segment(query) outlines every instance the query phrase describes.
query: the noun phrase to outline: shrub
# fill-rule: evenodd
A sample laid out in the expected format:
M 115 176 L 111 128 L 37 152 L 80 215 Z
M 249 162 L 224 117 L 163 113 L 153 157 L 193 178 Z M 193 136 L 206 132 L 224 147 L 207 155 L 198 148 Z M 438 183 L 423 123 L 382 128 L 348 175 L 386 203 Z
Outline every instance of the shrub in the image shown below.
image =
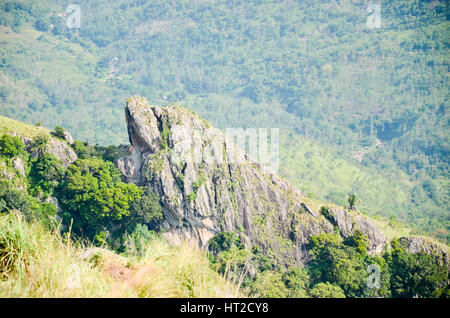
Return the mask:
M 300 267 L 290 267 L 287 271 L 283 273 L 282 278 L 284 283 L 288 289 L 288 297 L 295 298 L 302 298 L 307 297 L 307 290 L 309 283 L 310 277 L 308 273 L 304 268 Z
M 328 282 L 327 283 L 323 283 L 321 282 L 314 286 L 309 292 L 309 296 L 313 298 L 345 298 L 345 295 L 340 287 L 338 286 L 333 285 Z
M 240 238 L 233 232 L 220 232 L 210 239 L 209 244 L 209 250 L 215 255 L 216 255 L 221 252 L 226 251 L 227 251 L 234 246 L 240 249 L 244 248 L 243 244 L 241 242 Z
M 142 197 L 136 200 L 131 204 L 130 209 L 130 215 L 123 221 L 127 223 L 127 227 L 134 226 L 139 223 L 152 225 L 152 227 L 156 226 L 157 222 L 161 220 L 163 216 L 163 212 L 162 207 L 160 203 L 160 197 L 152 191 L 151 187 L 147 187 L 143 190 Z
M 133 255 L 141 255 L 141 256 L 145 254 L 146 249 L 151 241 L 159 237 L 154 231 L 150 231 L 146 225 L 142 224 L 136 224 L 133 231 L 129 234 L 125 234 L 125 241 L 124 245 L 126 253 Z
M 356 230 L 353 235 L 344 240 L 344 244 L 348 245 L 349 246 L 355 247 L 357 251 L 361 254 L 366 254 L 367 250 L 367 246 L 369 242 L 368 236 L 359 230 Z
M 35 136 L 33 139 L 33 148 L 38 149 L 43 149 L 48 142 L 49 140 L 49 136 L 46 134 L 42 134 Z
M 290 292 L 286 286 L 283 281 L 281 273 L 273 271 L 264 271 L 263 273 L 259 274 L 254 282 L 251 287 L 251 292 L 256 296 L 266 298 L 286 298 Z
M 436 261 L 434 257 L 423 252 L 412 254 L 406 252 L 397 240 L 393 240 L 392 245 L 393 248 L 391 254 L 387 256 L 389 264 L 391 279 L 391 289 L 393 297 L 409 298 L 416 297 L 424 298 L 437 297 L 447 297 L 449 285 L 448 282 L 449 272 L 446 265 Z
M 65 132 L 66 132 L 64 128 L 60 126 L 57 126 L 53 129 L 55 130 L 51 132 L 52 135 L 58 138 L 63 139 L 65 138 Z
M 23 153 L 25 147 L 24 144 L 21 139 L 16 136 L 12 136 L 5 134 L 0 139 L 0 153 L 5 156 L 9 158 L 17 157 L 18 156 Z
M 30 191 L 36 193 L 42 193 L 46 196 L 52 195 L 53 191 L 58 185 L 62 178 L 64 174 L 64 168 L 62 164 L 58 159 L 51 155 L 46 153 L 31 161 L 31 167 L 29 175 L 30 182 L 31 184 Z

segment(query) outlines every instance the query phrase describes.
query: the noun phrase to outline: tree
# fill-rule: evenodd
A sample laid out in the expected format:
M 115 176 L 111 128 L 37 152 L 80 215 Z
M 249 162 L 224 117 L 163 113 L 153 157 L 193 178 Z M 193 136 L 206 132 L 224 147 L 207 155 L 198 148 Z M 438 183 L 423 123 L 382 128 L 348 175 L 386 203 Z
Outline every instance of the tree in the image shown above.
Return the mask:
M 92 158 L 90 159 L 80 159 L 68 167 L 66 174 L 58 189 L 58 195 L 65 211 L 64 217 L 67 223 L 73 217 L 74 227 L 80 233 L 85 233 L 89 237 L 93 237 L 98 233 L 106 228 L 111 227 L 111 222 L 116 223 L 129 216 L 131 204 L 142 197 L 142 190 L 133 184 L 125 184 L 120 179 L 120 173 L 113 163 L 104 161 L 98 158 Z M 122 225 L 119 222 L 118 227 Z
M 50 26 L 48 22 L 42 19 L 38 19 L 34 24 L 34 28 L 39 31 L 46 32 L 50 29 Z
M 359 230 L 356 230 L 353 234 L 353 235 L 344 240 L 344 244 L 350 246 L 355 247 L 358 252 L 359 253 L 365 255 L 367 251 L 367 246 L 369 241 L 368 237 L 364 233 Z
M 348 198 L 348 202 L 350 206 L 350 208 L 352 211 L 354 207 L 357 199 L 355 194 L 350 194 Z
M 353 297 L 358 297 L 363 295 L 366 284 L 366 266 L 363 257 L 357 251 L 355 247 L 344 245 L 339 235 L 333 234 L 327 234 L 325 233 L 318 236 L 314 236 L 310 238 L 312 260 L 310 263 L 310 269 L 312 280 L 322 282 L 329 282 L 342 288 L 346 296 Z
M 330 282 L 322 283 L 323 282 L 316 284 L 309 292 L 309 296 L 313 298 L 345 298 L 345 295 L 340 287 L 329 283 Z
M 252 284 L 251 289 L 251 293 L 259 297 L 266 298 L 286 298 L 289 292 L 288 289 L 284 283 L 282 278 L 282 274 L 278 272 L 272 271 L 264 271 L 258 275 L 254 283 Z
M 47 134 L 39 134 L 33 138 L 33 143 L 32 147 L 35 149 L 44 149 L 45 145 L 48 143 L 49 139 L 49 135 Z
M 130 209 L 130 213 L 129 217 L 125 220 L 128 224 L 128 226 L 132 226 L 139 223 L 145 224 L 149 224 L 154 223 L 162 219 L 163 215 L 163 211 L 160 202 L 160 197 L 152 191 L 151 187 L 146 187 L 143 191 L 142 197 L 136 200 L 131 204 Z
M 35 159 L 31 160 L 31 167 L 30 172 L 28 176 L 30 180 L 31 187 L 31 192 L 42 192 L 45 196 L 52 195 L 53 191 L 58 185 L 62 178 L 64 174 L 64 168 L 62 162 L 53 156 L 45 152 L 44 154 Z
M 227 251 L 232 247 L 234 246 L 240 249 L 244 247 L 240 240 L 240 238 L 233 232 L 220 232 L 210 239 L 209 244 L 209 250 L 215 255 L 223 251 Z
M 16 136 L 12 136 L 5 134 L 0 139 L 0 154 L 1 154 L 9 158 L 12 158 L 17 156 L 23 153 L 25 147 L 24 144 L 20 138 Z
M 63 139 L 65 138 L 65 134 L 66 130 L 62 127 L 60 126 L 56 126 L 53 131 L 52 134 L 53 135 L 58 138 Z
M 438 261 L 432 256 L 423 252 L 412 254 L 405 251 L 398 240 L 391 241 L 392 251 L 387 257 L 389 261 L 389 265 L 391 277 L 391 288 L 393 297 L 409 298 L 416 297 L 423 297 L 427 298 L 434 297 L 444 297 L 448 291 L 448 286 L 449 272 L 447 266 Z
M 287 271 L 283 273 L 282 277 L 283 281 L 286 286 L 288 290 L 288 297 L 295 298 L 302 298 L 307 297 L 307 289 L 309 285 L 310 276 L 309 275 L 305 268 L 299 267 L 290 267 Z

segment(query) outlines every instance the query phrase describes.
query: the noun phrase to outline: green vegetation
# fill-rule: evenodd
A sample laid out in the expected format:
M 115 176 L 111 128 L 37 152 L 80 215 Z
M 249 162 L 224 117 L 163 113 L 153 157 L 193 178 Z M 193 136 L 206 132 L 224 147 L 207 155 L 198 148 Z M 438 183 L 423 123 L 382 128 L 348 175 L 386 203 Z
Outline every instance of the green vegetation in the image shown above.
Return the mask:
M 130 205 L 134 202 L 142 197 L 142 191 L 135 184 L 126 184 L 120 181 L 120 173 L 112 163 L 95 158 L 96 159 L 79 159 L 67 169 L 65 176 L 59 187 L 57 196 L 60 200 L 62 207 L 65 211 L 71 211 L 63 214 L 63 219 L 68 223 L 72 218 L 75 233 L 84 233 L 89 237 L 93 237 L 101 232 L 104 232 L 110 223 L 120 221 L 124 218 L 130 216 Z
M 126 184 L 121 181 L 119 172 L 112 162 L 119 151 L 114 147 L 95 147 L 77 140 L 72 147 L 81 157 L 66 167 L 44 147 L 54 136 L 41 131 L 31 142 L 29 149 L 25 147 L 19 136 L 1 135 L 0 170 L 0 261 L 4 264 L 0 289 L 1 295 L 42 296 L 93 295 L 126 296 L 171 296 L 220 295 L 224 289 L 213 291 L 219 281 L 228 292 L 239 293 L 238 288 L 247 295 L 257 297 L 448 297 L 448 267 L 434 256 L 422 253 L 412 254 L 406 252 L 399 241 L 394 240 L 392 250 L 377 256 L 367 254 L 368 238 L 358 230 L 350 237 L 342 239 L 338 233 L 313 236 L 310 240 L 310 261 L 306 264 L 288 268 L 282 267 L 270 251 L 263 252 L 260 247 L 246 243 L 244 231 L 219 233 L 210 240 L 208 259 L 189 247 L 172 248 L 161 239 L 159 225 L 163 215 L 160 199 L 150 188 L 140 188 L 133 184 Z M 85 250 L 81 243 L 109 248 L 122 256 L 104 249 L 91 257 L 73 262 L 71 266 L 88 273 L 83 290 L 64 290 L 62 282 L 54 283 L 55 279 L 70 280 L 70 270 L 55 266 L 68 266 L 74 256 Z M 380 286 L 372 287 L 368 285 L 369 265 L 378 268 Z M 124 277 L 117 278 L 112 269 L 118 267 L 129 274 L 138 276 L 139 283 L 131 283 Z M 157 267 L 163 278 L 153 276 L 148 280 L 139 275 L 141 271 L 152 271 Z M 51 265 L 46 273 L 37 273 L 39 266 L 47 266 L 45 257 L 50 257 L 60 263 Z M 12 163 L 19 159 L 23 162 L 25 176 Z M 201 175 L 192 187 L 197 191 L 205 180 Z M 321 215 L 331 218 L 328 207 L 321 206 Z M 33 282 L 25 283 L 22 279 L 34 276 Z M 79 244 L 67 239 L 67 234 L 76 239 Z M 29 152 L 38 148 L 42 150 L 33 155 Z M 13 286 L 12 281 L 19 281 L 21 285 Z M 186 277 L 190 277 L 187 283 L 182 282 Z M 30 241 L 35 234 L 38 239 Z M 55 290 L 46 290 L 51 285 Z M 189 259 L 192 263 L 182 264 Z M 220 276 L 227 278 L 227 283 Z
M 391 272 L 391 276 L 392 296 L 397 297 L 411 298 L 414 297 L 441 297 L 450 298 L 450 291 L 448 281 L 449 275 L 448 268 L 441 263 L 436 261 L 433 257 L 423 252 L 412 254 L 406 253 L 397 239 L 392 242 L 393 250 L 387 258 Z
M 307 265 L 288 269 L 280 267 L 275 261 L 261 255 L 259 248 L 255 246 L 250 250 L 240 243 L 241 239 L 237 234 L 230 232 L 219 233 L 209 241 L 210 254 L 213 268 L 233 281 L 238 281 L 244 290 L 248 290 L 251 296 L 283 298 L 288 297 L 302 298 L 309 297 L 316 298 L 329 297 L 334 298 L 357 297 L 438 297 L 448 298 L 448 281 L 449 273 L 447 265 L 433 256 L 422 252 L 414 254 L 406 252 L 397 239 L 392 241 L 393 247 L 391 251 L 386 251 L 381 255 L 367 255 L 367 248 L 368 238 L 361 231 L 356 231 L 353 235 L 344 240 L 338 233 L 324 234 L 310 237 L 310 249 L 311 260 Z
M 30 123 L 39 123 L 56 128 L 52 133 L 39 125 L 31 126 L 0 116 L 0 257 L 1 267 L 0 294 L 8 296 L 96 296 L 111 292 L 144 296 L 215 296 L 217 288 L 225 283 L 210 270 L 205 258 L 192 258 L 193 250 L 169 248 L 155 238 L 162 215 L 158 196 L 150 190 L 123 183 L 112 162 L 119 155 L 116 147 L 98 147 L 91 144 L 118 144 L 128 141 L 123 120 L 123 99 L 138 93 L 159 104 L 181 103 L 218 127 L 281 127 L 280 173 L 293 182 L 311 198 L 353 208 L 357 202 L 358 209 L 378 219 L 391 238 L 402 232 L 432 235 L 444 242 L 450 242 L 448 159 L 448 1 L 382 0 L 382 28 L 368 29 L 364 1 L 325 1 L 229 1 L 221 0 L 166 2 L 88 0 L 81 3 L 83 27 L 68 30 L 59 14 L 67 5 L 55 0 L 39 1 L 5 0 L 0 5 L 0 113 Z M 367 237 L 358 232 L 344 240 L 337 234 L 322 235 L 311 239 L 311 261 L 307 266 L 285 269 L 255 246 L 245 247 L 239 233 L 224 233 L 211 240 L 211 267 L 255 295 L 273 297 L 449 297 L 447 268 L 425 253 L 409 254 L 394 240 L 393 249 L 377 257 L 366 254 Z M 151 261 L 166 278 L 154 278 L 132 291 L 111 288 L 111 275 L 102 275 L 109 261 L 100 258 L 100 269 L 76 257 L 82 250 L 52 233 L 58 222 L 62 216 L 62 231 L 91 244 L 106 246 Z M 64 136 L 63 125 L 79 139 L 73 146 L 80 159 L 67 167 L 44 150 L 51 138 Z M 69 290 L 63 284 L 70 276 L 66 271 L 70 264 L 87 275 L 81 289 Z M 379 266 L 381 283 L 380 288 L 367 288 L 367 265 Z M 163 152 L 155 155 L 153 170 L 163 169 Z M 187 199 L 194 202 L 202 180 L 196 181 Z M 168 148 L 169 127 L 162 127 L 162 148 Z M 25 177 L 16 167 L 13 160 L 23 161 Z M 33 138 L 28 152 L 20 137 Z M 326 206 L 320 214 L 331 217 Z M 402 223 L 408 224 L 413 230 L 404 230 Z M 61 206 L 51 203 L 57 198 Z
M 345 295 L 340 287 L 333 285 L 329 283 L 319 283 L 316 285 L 310 290 L 309 295 L 313 298 L 345 298 Z
M 3 135 L 0 140 L 0 154 L 5 156 L 9 158 L 15 157 L 21 154 L 24 150 L 24 145 L 20 138 L 16 137 L 17 136 L 12 137 L 8 135 Z
M 206 256 L 201 252 L 188 246 L 172 247 L 160 239 L 154 239 L 142 246 L 142 252 L 139 257 L 132 253 L 119 255 L 105 249 L 94 248 L 61 236 L 57 231 L 49 231 L 39 222 L 26 222 L 19 213 L 0 214 L 0 298 L 19 297 L 33 298 L 66 297 L 206 297 L 242 297 L 237 286 L 231 284 L 209 268 Z M 136 250 L 130 243 L 130 251 Z
M 356 199 L 357 201 L 356 196 L 355 194 L 350 194 L 348 198 L 349 207 L 351 210 L 355 207 Z
M 60 126 L 56 126 L 54 130 L 50 133 L 54 136 L 58 138 L 64 139 L 64 135 L 65 133 L 66 132 L 64 128 Z
M 282 127 L 281 170 L 283 175 L 319 199 L 345 205 L 347 193 L 353 193 L 359 198 L 358 207 L 370 215 L 394 216 L 412 226 L 417 233 L 428 233 L 448 243 L 450 227 L 446 213 L 448 205 L 448 123 L 445 116 L 448 103 L 448 41 L 447 36 L 448 2 L 443 0 L 431 2 L 415 0 L 380 1 L 382 28 L 372 29 L 367 27 L 366 3 L 358 1 L 329 4 L 310 0 L 289 2 L 265 1 L 260 2 L 212 0 L 198 2 L 162 3 L 150 2 L 91 0 L 81 2 L 82 25 L 80 29 L 68 29 L 58 13 L 64 12 L 66 3 L 54 0 L 35 2 L 10 0 L 0 3 L 1 46 L 0 53 L 0 113 L 31 123 L 38 121 L 49 127 L 63 125 L 77 138 L 95 144 L 117 144 L 127 142 L 126 129 L 122 120 L 123 100 L 130 95 L 139 94 L 158 104 L 182 103 L 217 127 Z M 168 132 L 166 128 L 163 132 L 163 146 Z

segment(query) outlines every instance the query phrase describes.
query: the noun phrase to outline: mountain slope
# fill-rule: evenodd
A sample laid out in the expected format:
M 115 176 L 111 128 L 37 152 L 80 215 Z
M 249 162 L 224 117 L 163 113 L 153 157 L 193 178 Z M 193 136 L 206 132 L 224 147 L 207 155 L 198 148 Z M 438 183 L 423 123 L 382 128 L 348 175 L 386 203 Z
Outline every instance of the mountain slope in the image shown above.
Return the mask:
M 58 128 L 51 132 L 44 128 L 34 127 L 6 118 L 1 118 L 3 134 L 0 138 L 0 258 L 4 279 L 0 283 L 0 289 L 5 296 L 100 296 L 109 291 L 109 296 L 135 295 L 145 297 L 165 296 L 173 297 L 237 295 L 237 289 L 212 272 L 211 268 L 245 288 L 254 297 L 448 297 L 448 246 L 442 246 L 425 237 L 409 237 L 408 229 L 393 227 L 380 219 L 372 220 L 356 210 L 346 210 L 305 197 L 303 193 L 234 147 L 234 141 L 185 108 L 149 106 L 140 96 L 127 100 L 126 114 L 132 146 L 110 147 L 93 147 L 70 138 L 68 133 Z M 58 236 L 59 232 L 119 252 L 120 257 L 104 249 L 81 250 Z M 66 282 L 74 284 L 73 271 L 84 270 L 91 265 L 81 289 L 64 288 Z M 374 288 L 367 284 L 368 266 L 378 268 L 380 272 L 380 287 Z M 209 250 L 207 263 L 204 257 L 182 243 L 183 239 Z M 123 179 L 140 185 L 120 182 L 120 171 L 114 168 L 113 159 L 124 173 Z M 170 247 L 159 239 L 159 234 L 180 247 Z M 72 151 L 76 152 L 76 158 L 65 156 Z
M 363 170 L 360 175 L 367 185 L 363 191 L 346 176 L 339 178 L 336 187 L 326 186 L 327 192 L 314 180 L 328 177 L 291 142 L 284 142 L 282 172 L 295 184 L 312 189 L 319 198 L 341 204 L 349 191 L 355 192 L 368 213 L 396 217 L 412 226 L 417 233 L 427 233 L 445 241 L 449 241 L 448 194 L 448 20 L 448 3 L 444 1 L 380 1 L 382 28 L 369 29 L 366 24 L 368 15 L 366 3 L 359 1 L 320 2 L 314 1 L 267 1 L 256 3 L 241 1 L 212 1 L 168 3 L 123 0 L 81 1 L 82 25 L 80 29 L 68 29 L 61 14 L 66 8 L 62 1 L 28 1 L 8 0 L 0 3 L 0 104 L 0 113 L 33 124 L 38 121 L 49 127 L 63 125 L 79 139 L 100 144 L 123 143 L 126 139 L 126 128 L 121 119 L 121 104 L 126 97 L 135 94 L 147 96 L 160 105 L 179 102 L 196 111 L 217 127 L 281 127 L 286 138 L 304 137 L 319 144 L 322 151 L 339 158 L 352 170 Z M 388 179 L 392 186 L 385 187 L 365 175 Z M 335 167 L 336 175 L 343 176 L 347 169 Z M 377 192 L 386 199 L 381 203 L 374 199 Z M 296 167 L 298 161 L 305 163 L 306 169 Z M 393 204 L 389 203 L 391 193 L 396 195 Z M 291 156 L 295 151 L 300 157 Z
M 149 105 L 146 100 L 140 97 L 134 97 L 127 100 L 126 115 L 131 146 L 131 156 L 118 158 L 117 164 L 127 182 L 133 182 L 140 186 L 147 186 L 160 196 L 163 210 L 162 235 L 174 243 L 187 240 L 206 248 L 210 239 L 220 232 L 236 232 L 241 235 L 246 245 L 260 247 L 264 254 L 282 264 L 292 265 L 304 261 L 308 256 L 309 241 L 311 236 L 335 232 L 335 227 L 344 238 L 352 236 L 358 230 L 367 235 L 369 242 L 367 248 L 370 253 L 382 253 L 388 242 L 383 234 L 369 219 L 358 212 L 332 208 L 318 212 L 308 207 L 304 200 L 304 194 L 289 183 L 268 170 L 237 148 L 230 135 L 226 136 L 193 113 L 181 107 L 170 107 L 164 108 Z

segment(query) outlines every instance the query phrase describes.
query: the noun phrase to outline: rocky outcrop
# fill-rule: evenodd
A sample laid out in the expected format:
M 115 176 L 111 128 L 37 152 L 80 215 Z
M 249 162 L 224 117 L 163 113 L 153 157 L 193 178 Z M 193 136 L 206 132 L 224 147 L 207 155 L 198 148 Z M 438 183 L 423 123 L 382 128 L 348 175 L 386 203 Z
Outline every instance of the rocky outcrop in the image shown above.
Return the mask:
M 311 235 L 333 232 L 334 226 L 338 226 L 344 236 L 351 235 L 356 228 L 369 235 L 371 251 L 381 251 L 385 245 L 385 237 L 371 223 L 362 216 L 351 217 L 346 211 L 336 211 L 334 222 L 311 210 L 303 200 L 304 194 L 288 182 L 265 169 L 239 149 L 220 131 L 210 127 L 208 123 L 193 113 L 181 107 L 166 107 L 150 106 L 145 99 L 137 97 L 127 100 L 126 117 L 131 147 L 131 155 L 117 159 L 117 165 L 123 175 L 124 180 L 142 186 L 150 186 L 160 197 L 164 212 L 163 235 L 175 244 L 184 239 L 195 243 L 202 247 L 206 247 L 209 240 L 217 233 L 223 231 L 232 231 L 239 232 L 246 242 L 258 245 L 266 255 L 272 255 L 286 263 L 299 262 L 304 258 Z
M 20 158 L 14 158 L 12 161 L 14 169 L 23 177 L 27 176 L 26 175 L 25 169 L 25 165 L 22 159 Z
M 73 163 L 78 157 L 74 151 L 71 147 L 69 147 L 67 143 L 61 140 L 53 138 L 51 138 L 47 144 L 44 151 L 52 155 L 58 159 L 62 161 L 63 165 L 66 167 Z
M 340 209 L 330 208 L 328 211 L 330 217 L 329 219 L 334 225 L 338 227 L 340 232 L 343 237 L 347 237 L 353 234 L 356 229 L 366 234 L 369 240 L 369 244 L 368 248 L 369 252 L 378 253 L 382 253 L 386 246 L 386 238 L 384 235 L 369 219 L 354 211 L 350 212 L 345 211 Z
M 402 247 L 408 252 L 413 254 L 423 252 L 433 256 L 439 261 L 445 263 L 449 268 L 450 264 L 450 256 L 447 251 L 447 250 L 432 242 L 424 238 L 420 237 L 400 237 L 399 241 Z
M 31 156 L 36 157 L 40 156 L 43 153 L 48 153 L 52 155 L 58 159 L 63 163 L 64 167 L 67 167 L 71 164 L 78 159 L 78 157 L 74 150 L 68 145 L 69 141 L 55 138 L 49 138 L 43 149 L 39 147 L 34 147 L 33 139 L 25 137 L 21 138 L 27 149 L 27 151 L 31 153 Z M 70 141 L 71 136 L 68 132 L 67 137 Z

